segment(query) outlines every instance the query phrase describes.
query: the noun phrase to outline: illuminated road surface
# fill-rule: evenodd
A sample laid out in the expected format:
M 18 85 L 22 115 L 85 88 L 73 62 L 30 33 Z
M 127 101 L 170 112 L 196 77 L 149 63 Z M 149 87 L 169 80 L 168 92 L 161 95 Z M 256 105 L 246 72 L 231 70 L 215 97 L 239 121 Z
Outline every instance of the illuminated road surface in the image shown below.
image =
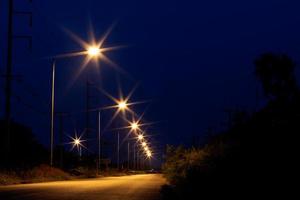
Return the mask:
M 144 175 L 137 175 L 96 179 L 72 181 L 49 182 L 45 183 L 29 184 L 6 186 L 0 187 L 0 200 L 154 200 L 159 199 L 160 194 L 159 193 L 160 187 L 165 183 L 165 179 L 160 174 L 148 174 Z

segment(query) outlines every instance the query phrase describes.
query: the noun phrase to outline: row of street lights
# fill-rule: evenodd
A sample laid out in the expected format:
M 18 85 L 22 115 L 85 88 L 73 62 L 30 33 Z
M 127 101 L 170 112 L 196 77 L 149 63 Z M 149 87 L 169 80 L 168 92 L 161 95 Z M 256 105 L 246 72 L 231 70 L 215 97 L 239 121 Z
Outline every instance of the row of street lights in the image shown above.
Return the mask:
M 134 121 L 129 123 L 130 132 L 133 132 L 138 135 L 135 137 L 139 143 L 145 155 L 148 159 L 151 159 L 152 155 L 152 153 L 149 147 L 144 135 L 141 130 L 141 125 L 136 121 Z M 100 122 L 100 113 L 101 109 L 99 109 L 98 114 L 98 128 L 99 132 L 98 137 L 98 155 L 97 162 L 98 170 L 100 170 L 101 162 L 101 156 L 100 158 L 101 152 L 100 153 L 101 147 L 101 138 L 100 129 L 101 131 Z M 81 157 L 81 151 L 82 147 L 86 148 L 83 144 L 84 140 L 82 140 L 80 136 L 79 138 L 77 135 L 73 138 L 71 136 L 73 147 L 73 149 L 76 145 L 78 151 Z M 129 104 L 125 101 L 121 100 L 114 107 L 118 107 L 118 111 L 126 112 L 124 111 L 129 110 L 128 105 Z M 118 144 L 118 169 L 119 167 L 119 142 Z M 128 161 L 129 163 L 129 158 Z
M 55 103 L 55 88 L 56 66 L 57 60 L 60 59 L 74 56 L 78 56 L 85 55 L 86 59 L 84 65 L 87 65 L 88 62 L 93 59 L 98 60 L 98 58 L 103 58 L 103 60 L 111 64 L 112 62 L 102 53 L 112 50 L 116 49 L 116 47 L 110 47 L 102 48 L 103 43 L 107 36 L 109 32 L 107 32 L 101 40 L 96 44 L 94 38 L 92 44 L 88 44 L 75 36 L 76 40 L 78 40 L 85 50 L 84 51 L 67 54 L 59 56 L 52 58 L 52 73 L 51 96 L 51 109 L 50 132 L 50 165 L 53 166 L 54 137 L 54 125 Z M 152 153 L 144 136 L 140 133 L 141 129 L 140 125 L 138 121 L 128 122 L 132 133 L 138 134 L 137 139 L 143 149 L 144 153 L 149 159 L 152 157 Z M 117 112 L 121 112 L 125 113 L 125 111 L 132 111 L 129 106 L 128 99 L 123 100 L 122 98 L 119 100 L 114 99 L 116 104 L 113 108 L 117 108 Z M 100 158 L 101 152 L 100 153 L 101 145 L 101 109 L 98 110 L 98 165 L 100 169 L 101 156 Z M 82 144 L 83 140 L 79 137 L 75 136 L 72 140 L 73 148 L 76 146 L 81 155 L 82 146 L 83 147 L 85 146 Z M 74 38 L 73 34 L 70 35 Z

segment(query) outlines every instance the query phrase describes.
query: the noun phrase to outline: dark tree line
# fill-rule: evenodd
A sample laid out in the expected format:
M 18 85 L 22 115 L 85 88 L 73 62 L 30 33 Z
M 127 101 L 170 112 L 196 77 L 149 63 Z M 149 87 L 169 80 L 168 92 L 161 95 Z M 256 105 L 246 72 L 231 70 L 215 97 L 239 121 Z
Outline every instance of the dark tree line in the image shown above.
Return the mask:
M 165 199 L 194 199 L 213 198 L 217 197 L 238 199 L 253 198 L 264 198 L 280 194 L 287 198 L 291 193 L 284 189 L 288 186 L 291 191 L 292 180 L 295 175 L 295 165 L 297 157 L 297 142 L 296 137 L 300 132 L 300 94 L 294 71 L 296 66 L 294 62 L 286 55 L 278 55 L 269 53 L 260 56 L 255 62 L 255 75 L 261 83 L 263 90 L 268 102 L 263 108 L 253 114 L 236 113 L 234 125 L 228 130 L 215 136 L 211 140 L 205 147 L 193 148 L 174 147 L 168 146 L 167 151 L 166 161 L 163 167 L 164 173 L 170 184 L 162 188 L 162 194 Z
M 48 160 L 48 155 L 47 151 L 44 146 L 39 143 L 36 139 L 31 129 L 31 128 L 15 122 L 11 122 L 11 127 L 10 150 L 9 157 L 9 163 L 3 163 L 3 159 L 0 163 L 0 168 L 17 169 L 26 169 L 42 163 L 46 163 Z M 5 124 L 3 120 L 0 123 L 1 131 L 4 130 Z

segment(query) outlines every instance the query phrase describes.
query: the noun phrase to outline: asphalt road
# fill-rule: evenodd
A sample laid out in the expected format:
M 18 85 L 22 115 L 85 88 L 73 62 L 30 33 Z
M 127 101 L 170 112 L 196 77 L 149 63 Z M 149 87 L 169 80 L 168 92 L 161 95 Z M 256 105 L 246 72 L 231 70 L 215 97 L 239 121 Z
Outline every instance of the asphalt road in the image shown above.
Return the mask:
M 147 174 L 145 175 L 137 175 L 117 177 L 113 177 L 94 179 L 53 182 L 17 185 L 5 186 L 0 186 L 0 200 L 155 200 L 160 198 L 160 187 L 165 183 L 165 179 L 160 174 Z

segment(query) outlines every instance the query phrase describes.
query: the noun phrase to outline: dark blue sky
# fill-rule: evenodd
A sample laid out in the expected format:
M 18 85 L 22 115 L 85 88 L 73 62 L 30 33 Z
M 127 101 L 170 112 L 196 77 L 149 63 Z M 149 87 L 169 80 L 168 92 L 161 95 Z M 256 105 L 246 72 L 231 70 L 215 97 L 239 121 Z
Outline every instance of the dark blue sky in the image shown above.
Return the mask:
M 33 33 L 33 48 L 31 53 L 27 51 L 25 42 L 15 40 L 14 65 L 14 73 L 23 76 L 24 84 L 14 83 L 15 93 L 40 110 L 47 112 L 50 92 L 50 64 L 44 57 L 81 48 L 61 30 L 61 26 L 67 28 L 86 40 L 89 40 L 87 32 L 91 21 L 98 38 L 105 32 L 112 23 L 117 22 L 113 31 L 106 42 L 107 45 L 127 45 L 128 47 L 109 53 L 109 57 L 121 66 L 131 76 L 120 74 L 125 91 L 134 86 L 136 82 L 140 82 L 140 86 L 133 100 L 153 99 L 146 116 L 148 121 L 161 121 L 153 129 L 160 144 L 171 143 L 188 143 L 193 135 L 202 135 L 208 127 L 218 128 L 227 119 L 223 109 L 238 107 L 253 111 L 255 104 L 255 90 L 257 83 L 253 74 L 253 60 L 262 53 L 270 51 L 288 53 L 295 61 L 299 63 L 300 47 L 300 1 L 278 0 L 262 0 L 240 1 L 236 0 L 184 1 L 167 0 L 137 1 L 63 0 L 39 1 L 33 0 L 33 28 L 31 32 L 26 26 L 26 20 L 16 17 L 15 32 Z M 78 58 L 59 62 L 57 104 L 57 111 L 76 111 L 84 108 L 84 80 L 87 74 L 94 74 L 95 70 L 92 65 L 84 72 L 71 89 L 66 87 L 73 75 L 74 71 L 82 59 Z M 48 116 L 37 113 L 23 106 L 14 100 L 13 113 L 14 118 L 33 127 L 40 140 L 45 144 L 48 140 Z M 115 71 L 105 64 L 100 68 L 103 87 L 111 93 L 116 91 Z M 1 74 L 5 69 L 5 28 L 1 28 Z M 5 1 L 1 1 L 1 27 L 5 27 L 6 5 Z M 23 89 L 23 84 L 27 85 L 38 94 L 33 97 Z M 26 0 L 20 0 L 20 9 L 31 9 Z M 99 81 L 96 76 L 91 75 L 95 82 Z M 79 122 L 80 129 L 84 125 Z M 140 105 L 139 111 L 144 111 Z

